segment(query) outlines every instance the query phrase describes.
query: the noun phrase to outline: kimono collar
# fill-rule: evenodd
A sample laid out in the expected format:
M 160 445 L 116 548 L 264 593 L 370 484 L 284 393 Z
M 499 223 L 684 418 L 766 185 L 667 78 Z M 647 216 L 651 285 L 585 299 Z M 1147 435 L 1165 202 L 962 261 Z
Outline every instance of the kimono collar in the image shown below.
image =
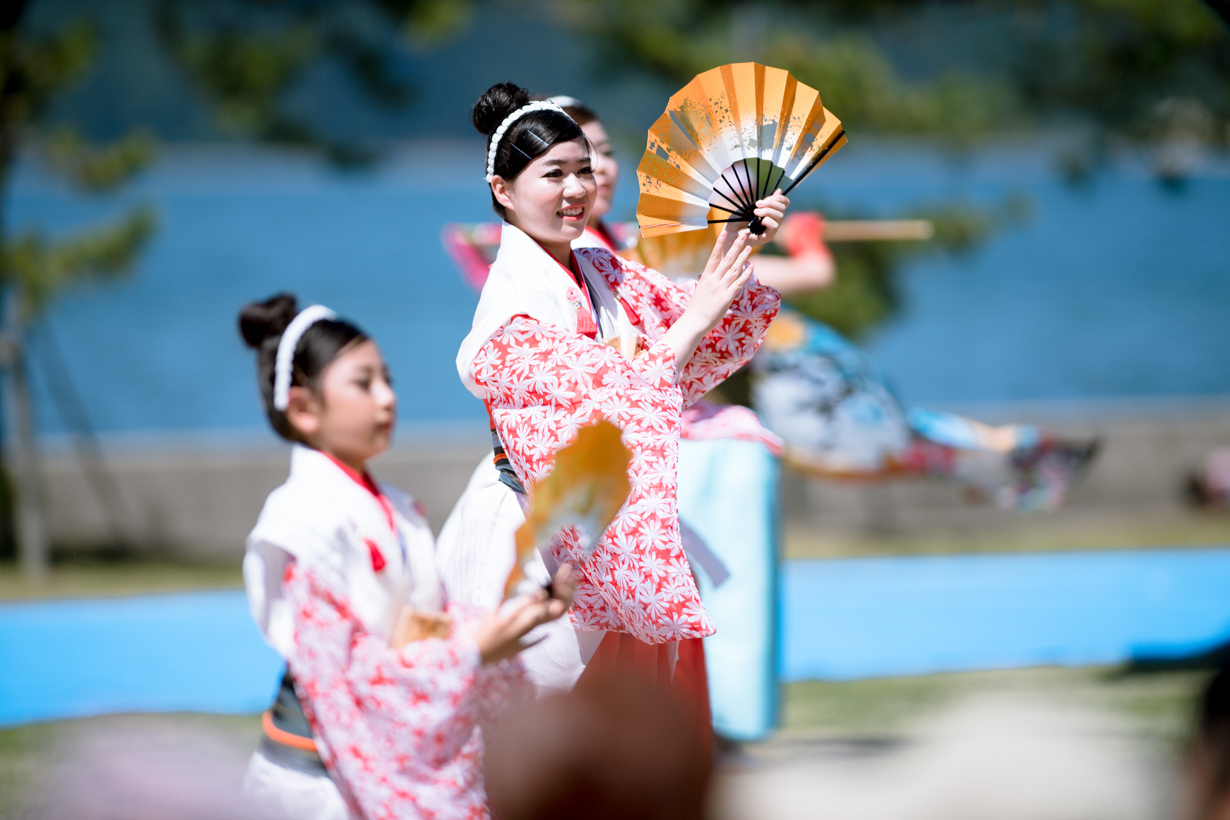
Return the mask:
M 360 472 L 334 456 L 322 451 L 317 451 L 337 467 L 352 481 L 368 492 L 378 504 L 383 512 L 390 529 L 394 536 L 398 536 L 398 530 L 393 508 L 389 499 L 385 496 L 369 473 L 365 470 Z
M 584 294 L 566 269 L 531 237 L 512 225 L 505 224 L 502 230 L 500 248 L 482 292 L 470 332 L 462 343 L 456 361 L 458 372 L 467 389 L 482 400 L 486 398 L 485 390 L 473 382 L 468 373 L 480 349 L 512 318 L 519 315 L 529 316 L 541 322 L 552 324 L 571 332 L 577 332 L 577 303 L 586 304 Z

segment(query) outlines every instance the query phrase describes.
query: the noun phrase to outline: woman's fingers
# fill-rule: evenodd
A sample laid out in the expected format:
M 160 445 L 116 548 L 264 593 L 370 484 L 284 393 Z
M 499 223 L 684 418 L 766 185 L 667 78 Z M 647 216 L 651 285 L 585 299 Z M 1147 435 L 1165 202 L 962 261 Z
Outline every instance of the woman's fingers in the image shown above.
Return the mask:
M 707 262 L 704 270 L 701 274 L 702 278 L 711 274 L 720 267 L 721 261 L 729 249 L 729 245 L 732 240 L 730 236 L 731 232 L 728 224 L 723 226 Z
M 564 563 L 558 569 L 552 581 L 552 596 L 565 604 L 565 609 L 572 604 L 579 577 L 570 563 Z
M 790 204 L 789 198 L 781 192 L 780 188 L 773 194 L 761 200 L 757 201 L 755 211 L 757 215 L 761 215 L 761 209 L 768 209 L 777 211 L 782 214 L 786 211 Z
M 718 269 L 723 280 L 737 273 L 736 261 L 742 252 L 748 249 L 748 244 L 750 240 L 750 231 L 744 229 L 739 231 L 730 248 L 724 255 Z
M 752 275 L 753 269 L 750 263 L 750 257 L 754 249 L 751 247 L 746 247 L 736 260 L 735 270 L 738 272 L 735 278 L 731 281 L 729 286 L 733 292 L 731 295 L 731 301 L 735 298 Z

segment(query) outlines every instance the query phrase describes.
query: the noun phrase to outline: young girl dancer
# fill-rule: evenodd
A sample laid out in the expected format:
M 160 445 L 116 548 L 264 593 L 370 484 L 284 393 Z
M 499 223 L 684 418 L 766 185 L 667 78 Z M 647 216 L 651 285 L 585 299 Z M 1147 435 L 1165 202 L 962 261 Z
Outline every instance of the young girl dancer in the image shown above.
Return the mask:
M 274 432 L 294 443 L 289 480 L 271 494 L 248 541 L 243 571 L 252 613 L 269 643 L 287 660 L 287 670 L 275 707 L 264 715 L 265 736 L 249 767 L 244 789 L 272 810 L 297 818 L 396 817 L 486 817 L 481 775 L 482 740 L 479 723 L 525 686 L 522 666 L 512 659 L 529 629 L 566 613 L 575 583 L 566 565 L 554 578 L 555 599 L 544 593 L 515 600 L 493 614 L 448 604 L 434 568 L 434 544 L 421 507 L 407 494 L 372 480 L 365 463 L 390 445 L 397 402 L 380 350 L 361 330 L 318 305 L 298 312 L 295 297 L 284 294 L 245 307 L 239 319 L 243 339 L 257 351 L 258 384 Z
M 633 454 L 631 496 L 580 572 L 572 635 L 551 639 L 539 678 L 570 686 L 584 663 L 592 670 L 631 667 L 648 673 L 694 697 L 707 712 L 703 660 L 679 643 L 713 633 L 681 548 L 675 486 L 682 410 L 750 358 L 780 305 L 776 292 L 755 282 L 747 261 L 753 247 L 773 237 L 789 201 L 779 194 L 759 203 L 767 234 L 754 238 L 746 231 L 725 231 L 699 281 L 684 288 L 601 247 L 571 249 L 584 232 L 597 195 L 590 145 L 578 125 L 553 102 L 531 102 L 528 92 L 510 83 L 493 86 L 474 106 L 475 128 L 489 137 L 486 170 L 496 212 L 505 219 L 499 252 L 482 293 L 471 331 L 456 360 L 463 383 L 486 403 L 497 445 L 496 464 L 485 476 L 476 474 L 441 545 L 441 560 L 456 583 L 484 588 L 465 579 L 500 571 L 511 562 L 511 535 L 522 516 L 524 489 L 548 473 L 556 450 L 586 421 L 601 416 L 618 423 Z M 576 533 L 565 529 L 543 561 L 546 567 L 578 558 Z

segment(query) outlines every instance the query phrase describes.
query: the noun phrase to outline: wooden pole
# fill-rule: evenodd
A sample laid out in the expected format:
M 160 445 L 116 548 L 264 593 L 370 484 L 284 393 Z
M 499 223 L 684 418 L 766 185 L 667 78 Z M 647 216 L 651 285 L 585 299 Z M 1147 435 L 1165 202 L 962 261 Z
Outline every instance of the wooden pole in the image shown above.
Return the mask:
M 24 313 L 20 291 L 13 287 L 6 296 L 6 327 L 4 332 L 8 375 L 8 388 L 5 392 L 10 435 L 8 451 L 14 479 L 17 545 L 23 574 L 30 580 L 38 580 L 46 575 L 49 563 L 48 538 L 44 519 L 32 407 L 23 345 Z
M 886 241 L 929 241 L 934 235 L 934 225 L 928 220 L 834 220 L 826 222 L 822 238 L 827 242 Z

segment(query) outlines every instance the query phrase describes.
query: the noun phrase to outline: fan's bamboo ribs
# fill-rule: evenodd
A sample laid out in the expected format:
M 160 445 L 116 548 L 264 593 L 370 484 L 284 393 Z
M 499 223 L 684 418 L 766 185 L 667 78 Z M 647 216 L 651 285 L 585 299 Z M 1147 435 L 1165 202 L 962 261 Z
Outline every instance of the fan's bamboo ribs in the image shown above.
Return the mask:
M 934 235 L 934 226 L 930 220 L 835 220 L 826 222 L 822 238 L 827 242 L 894 241 L 923 241 L 932 239 Z

